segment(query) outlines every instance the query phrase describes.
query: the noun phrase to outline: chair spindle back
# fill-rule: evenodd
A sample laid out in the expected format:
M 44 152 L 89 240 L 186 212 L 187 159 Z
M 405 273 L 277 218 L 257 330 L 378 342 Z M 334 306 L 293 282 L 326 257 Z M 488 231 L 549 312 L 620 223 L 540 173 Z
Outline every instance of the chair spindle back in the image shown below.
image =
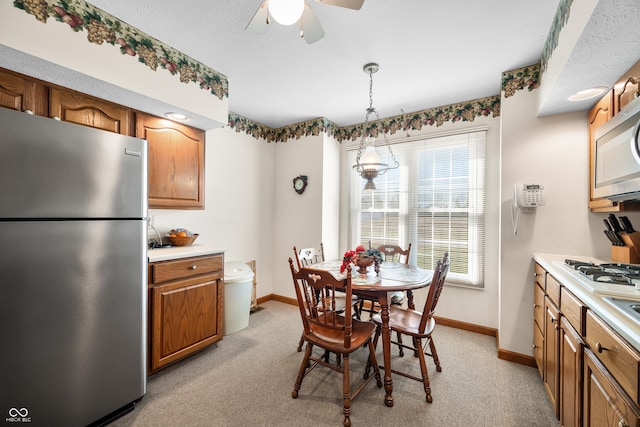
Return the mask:
M 444 283 L 450 267 L 450 261 L 448 258 L 448 253 L 445 253 L 442 260 L 437 262 L 436 268 L 432 279 L 422 315 L 419 330 L 423 333 L 429 321 L 433 316 L 435 312 L 436 306 L 443 288 Z
M 337 279 L 328 271 L 303 267 L 297 272 L 294 267 L 293 260 L 289 257 L 289 262 L 303 325 L 306 334 L 312 333 L 318 336 L 339 338 L 341 334 L 346 348 L 350 348 L 352 329 L 352 309 L 351 304 L 347 304 L 343 307 L 338 308 L 336 304 L 336 298 L 343 298 L 346 293 L 346 301 L 350 300 L 352 295 L 351 282 L 351 271 L 348 267 L 346 280 Z

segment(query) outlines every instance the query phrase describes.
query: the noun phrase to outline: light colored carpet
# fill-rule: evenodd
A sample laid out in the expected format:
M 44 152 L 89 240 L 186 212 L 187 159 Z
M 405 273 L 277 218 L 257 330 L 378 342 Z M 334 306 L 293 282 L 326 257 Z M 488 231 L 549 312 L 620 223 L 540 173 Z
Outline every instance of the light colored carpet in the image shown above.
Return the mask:
M 205 350 L 149 377 L 146 395 L 133 411 L 114 422 L 111 426 L 136 426 L 338 426 L 342 425 L 342 380 L 339 374 L 318 365 L 303 381 L 298 400 L 290 397 L 303 354 L 295 351 L 301 330 L 301 323 L 297 307 L 269 300 L 251 315 L 249 327 L 229 336 Z M 434 403 L 426 403 L 421 383 L 394 375 L 394 408 L 384 406 L 384 389 L 377 388 L 374 379 L 352 403 L 351 421 L 354 426 L 489 426 L 522 427 L 559 426 L 539 375 L 536 369 L 498 359 L 495 339 L 491 337 L 437 325 L 434 335 L 443 370 L 437 373 L 431 359 L 427 359 Z M 361 381 L 367 350 L 359 350 L 350 358 L 353 383 Z M 409 354 L 400 359 L 394 347 L 392 364 L 402 369 L 412 369 L 419 375 L 418 361 Z M 378 350 L 380 362 L 382 358 L 380 344 Z

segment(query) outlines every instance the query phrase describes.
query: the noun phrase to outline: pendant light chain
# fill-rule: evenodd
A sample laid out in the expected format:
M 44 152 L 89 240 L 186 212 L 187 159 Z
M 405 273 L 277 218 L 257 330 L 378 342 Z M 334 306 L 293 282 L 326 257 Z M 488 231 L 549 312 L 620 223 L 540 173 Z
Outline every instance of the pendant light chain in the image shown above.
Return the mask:
M 356 158 L 356 163 L 353 167 L 362 178 L 367 180 L 364 190 L 375 190 L 375 186 L 373 179 L 382 174 L 386 173 L 390 169 L 398 168 L 399 164 L 390 146 L 386 132 L 381 131 L 384 142 L 388 149 L 394 164 L 391 166 L 381 160 L 380 156 L 375 151 L 375 138 L 372 134 L 370 120 L 371 115 L 374 113 L 377 121 L 379 117 L 377 110 L 373 107 L 373 74 L 379 70 L 378 64 L 370 63 L 363 67 L 364 71 L 369 73 L 369 105 L 366 111 L 365 121 Z M 365 162 L 361 163 L 364 158 Z

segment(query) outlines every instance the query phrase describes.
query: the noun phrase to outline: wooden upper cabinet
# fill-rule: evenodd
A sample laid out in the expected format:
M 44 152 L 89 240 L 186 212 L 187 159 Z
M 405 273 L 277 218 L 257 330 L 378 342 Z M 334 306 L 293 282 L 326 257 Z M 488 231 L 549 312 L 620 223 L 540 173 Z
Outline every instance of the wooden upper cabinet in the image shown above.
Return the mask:
M 636 98 L 640 97 L 640 60 L 635 65 L 626 72 L 616 83 L 613 90 L 613 101 L 614 115 L 616 114 L 630 102 Z
M 128 108 L 86 95 L 70 91 L 55 88 L 51 88 L 49 99 L 49 112 L 51 117 L 57 117 L 61 120 L 125 135 L 133 135 L 133 112 Z
M 204 177 L 205 131 L 193 128 L 164 119 L 138 112 L 136 116 L 136 136 L 147 140 L 149 145 L 148 177 L 149 208 L 174 209 L 204 209 Z
M 38 82 L 29 79 L 21 75 L 5 70 L 0 70 L 0 106 L 19 111 L 30 111 L 37 115 L 48 116 L 48 88 Z
M 589 141 L 589 148 L 590 152 L 589 159 L 590 163 L 589 168 L 590 172 L 589 177 L 589 190 L 590 196 L 589 207 L 592 209 L 610 208 L 614 206 L 614 202 L 607 199 L 594 199 L 592 192 L 594 188 L 592 184 L 594 179 L 593 161 L 595 142 L 595 134 L 596 130 L 606 123 L 613 115 L 613 91 L 609 91 L 590 111 L 588 117 Z

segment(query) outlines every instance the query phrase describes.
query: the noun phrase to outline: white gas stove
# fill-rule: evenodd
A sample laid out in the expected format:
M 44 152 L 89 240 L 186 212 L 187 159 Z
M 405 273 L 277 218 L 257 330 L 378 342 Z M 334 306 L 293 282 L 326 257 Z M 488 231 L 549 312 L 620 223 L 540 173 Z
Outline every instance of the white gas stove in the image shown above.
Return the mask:
M 592 293 L 622 297 L 640 299 L 640 265 L 616 263 L 611 262 L 599 264 L 590 261 L 586 261 L 570 259 L 565 259 L 565 261 L 554 261 L 555 264 L 570 275 L 582 286 Z

